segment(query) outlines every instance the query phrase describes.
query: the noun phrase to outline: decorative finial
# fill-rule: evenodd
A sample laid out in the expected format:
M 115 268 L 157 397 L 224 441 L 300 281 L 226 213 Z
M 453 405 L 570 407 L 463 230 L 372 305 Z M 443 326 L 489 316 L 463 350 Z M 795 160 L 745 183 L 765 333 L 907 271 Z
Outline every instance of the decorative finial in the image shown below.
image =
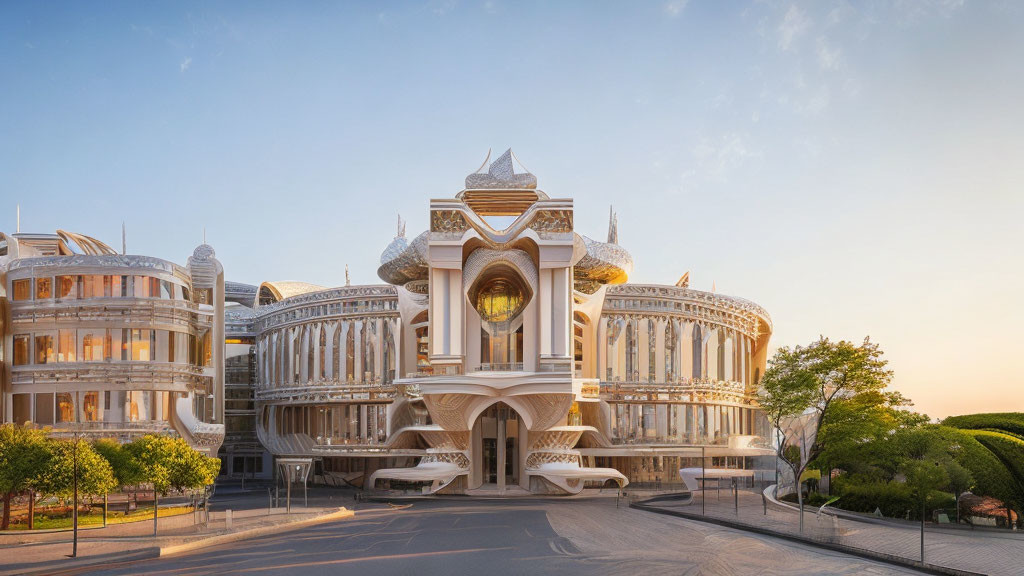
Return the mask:
M 716 284 L 714 280 L 713 282 L 712 289 L 712 293 L 716 293 Z
M 617 219 L 617 215 L 614 211 L 613 206 L 610 206 L 609 211 L 609 224 L 607 242 L 611 244 L 618 244 Z
M 351 286 L 348 263 L 345 266 L 345 285 L 346 287 Z
M 124 221 L 122 221 L 122 255 L 126 255 L 126 226 Z
M 405 237 L 405 231 L 406 225 L 405 227 L 406 222 L 401 218 L 400 214 L 398 214 L 397 225 L 396 238 Z

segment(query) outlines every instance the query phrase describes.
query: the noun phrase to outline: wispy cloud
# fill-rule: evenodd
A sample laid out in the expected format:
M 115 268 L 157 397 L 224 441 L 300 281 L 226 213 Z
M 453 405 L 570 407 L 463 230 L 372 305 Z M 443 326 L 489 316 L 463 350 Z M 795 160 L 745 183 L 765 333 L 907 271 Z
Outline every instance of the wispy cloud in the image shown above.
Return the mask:
M 670 17 L 674 18 L 679 16 L 685 9 L 689 1 L 690 0 L 670 0 L 664 4 L 664 12 Z
M 830 46 L 823 36 L 817 39 L 816 50 L 817 61 L 821 69 L 826 70 L 835 70 L 841 68 L 842 60 L 841 48 Z
M 780 49 L 787 51 L 795 48 L 795 43 L 804 32 L 810 27 L 811 21 L 803 11 L 793 3 L 787 11 L 783 19 L 778 28 L 778 45 Z
M 692 153 L 698 173 L 713 181 L 726 182 L 734 171 L 739 169 L 750 161 L 762 158 L 764 154 L 752 145 L 748 135 L 737 133 L 726 133 L 716 139 L 704 139 L 692 149 Z M 695 174 L 692 171 L 684 175 L 684 181 Z
M 183 73 L 187 71 L 190 67 L 192 62 L 192 57 L 186 57 L 180 64 L 180 72 Z
M 443 16 L 452 11 L 458 6 L 458 0 L 432 0 L 428 5 L 430 10 L 435 14 L 439 16 Z

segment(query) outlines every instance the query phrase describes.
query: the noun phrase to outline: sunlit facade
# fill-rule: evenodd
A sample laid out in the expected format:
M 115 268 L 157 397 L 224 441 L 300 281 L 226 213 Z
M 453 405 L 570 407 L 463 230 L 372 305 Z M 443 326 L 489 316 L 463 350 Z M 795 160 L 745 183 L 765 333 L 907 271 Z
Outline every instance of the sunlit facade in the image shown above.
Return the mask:
M 576 233 L 572 199 L 548 197 L 509 151 L 466 178 L 465 188 L 452 198 L 430 200 L 430 229 L 408 241 L 401 221 L 395 238 L 381 256 L 378 275 L 386 284 L 324 288 L 299 282 L 265 282 L 257 288 L 244 331 L 254 339 L 256 433 L 273 457 L 309 458 L 317 475 L 329 483 L 428 493 L 514 493 L 573 494 L 587 486 L 678 481 L 680 468 L 704 464 L 726 468 L 746 465 L 767 453 L 768 425 L 756 404 L 755 391 L 764 368 L 772 321 L 762 308 L 747 300 L 691 289 L 686 275 L 673 286 L 627 284 L 633 257 L 618 243 L 617 222 L 612 214 L 605 242 Z
M 3 421 L 51 428 L 56 435 L 78 434 L 129 439 L 145 433 L 168 433 L 180 435 L 196 448 L 214 455 L 223 441 L 223 329 L 224 288 L 223 271 L 210 245 L 197 247 L 185 267 L 153 257 L 118 254 L 103 242 L 78 234 L 58 230 L 56 234 L 0 234 L 0 285 L 2 289 L 2 399 L 0 409 Z

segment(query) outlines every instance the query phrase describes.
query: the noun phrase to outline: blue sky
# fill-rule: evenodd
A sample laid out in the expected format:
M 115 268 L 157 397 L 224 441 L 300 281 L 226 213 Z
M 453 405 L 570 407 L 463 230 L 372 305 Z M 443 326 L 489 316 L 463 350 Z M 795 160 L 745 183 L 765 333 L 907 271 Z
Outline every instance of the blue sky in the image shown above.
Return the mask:
M 1024 6 L 1016 2 L 779 2 L 523 3 L 448 1 L 391 4 L 311 3 L 4 3 L 0 12 L 0 229 L 13 232 L 18 202 L 24 231 L 76 230 L 118 245 L 122 219 L 127 222 L 129 250 L 183 262 L 206 233 L 231 278 L 243 282 L 290 279 L 341 285 L 347 263 L 355 283 L 374 283 L 379 254 L 393 236 L 396 211 L 409 221 L 410 236 L 426 228 L 428 199 L 453 196 L 488 152 L 512 147 L 550 196 L 575 198 L 577 230 L 599 238 L 605 234 L 609 204 L 619 212 L 620 242 L 635 255 L 635 282 L 671 283 L 689 269 L 693 286 L 751 298 L 773 313 L 776 345 L 805 343 L 820 335 L 857 340 L 869 334 L 884 347 L 896 371 L 896 386 L 932 416 L 983 410 L 1024 410 L 1024 389 L 1017 367 L 1019 326 L 1024 325 L 1021 218 L 1024 213 L 1024 73 Z

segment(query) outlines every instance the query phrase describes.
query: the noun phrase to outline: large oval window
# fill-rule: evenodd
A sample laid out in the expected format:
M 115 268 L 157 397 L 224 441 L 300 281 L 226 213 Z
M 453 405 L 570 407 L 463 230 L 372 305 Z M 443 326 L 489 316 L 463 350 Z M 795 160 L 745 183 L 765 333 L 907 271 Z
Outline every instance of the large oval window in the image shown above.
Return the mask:
M 491 277 L 483 282 L 477 291 L 475 303 L 475 307 L 482 320 L 491 323 L 501 323 L 510 321 L 518 315 L 526 305 L 526 299 L 520 284 L 505 275 Z

